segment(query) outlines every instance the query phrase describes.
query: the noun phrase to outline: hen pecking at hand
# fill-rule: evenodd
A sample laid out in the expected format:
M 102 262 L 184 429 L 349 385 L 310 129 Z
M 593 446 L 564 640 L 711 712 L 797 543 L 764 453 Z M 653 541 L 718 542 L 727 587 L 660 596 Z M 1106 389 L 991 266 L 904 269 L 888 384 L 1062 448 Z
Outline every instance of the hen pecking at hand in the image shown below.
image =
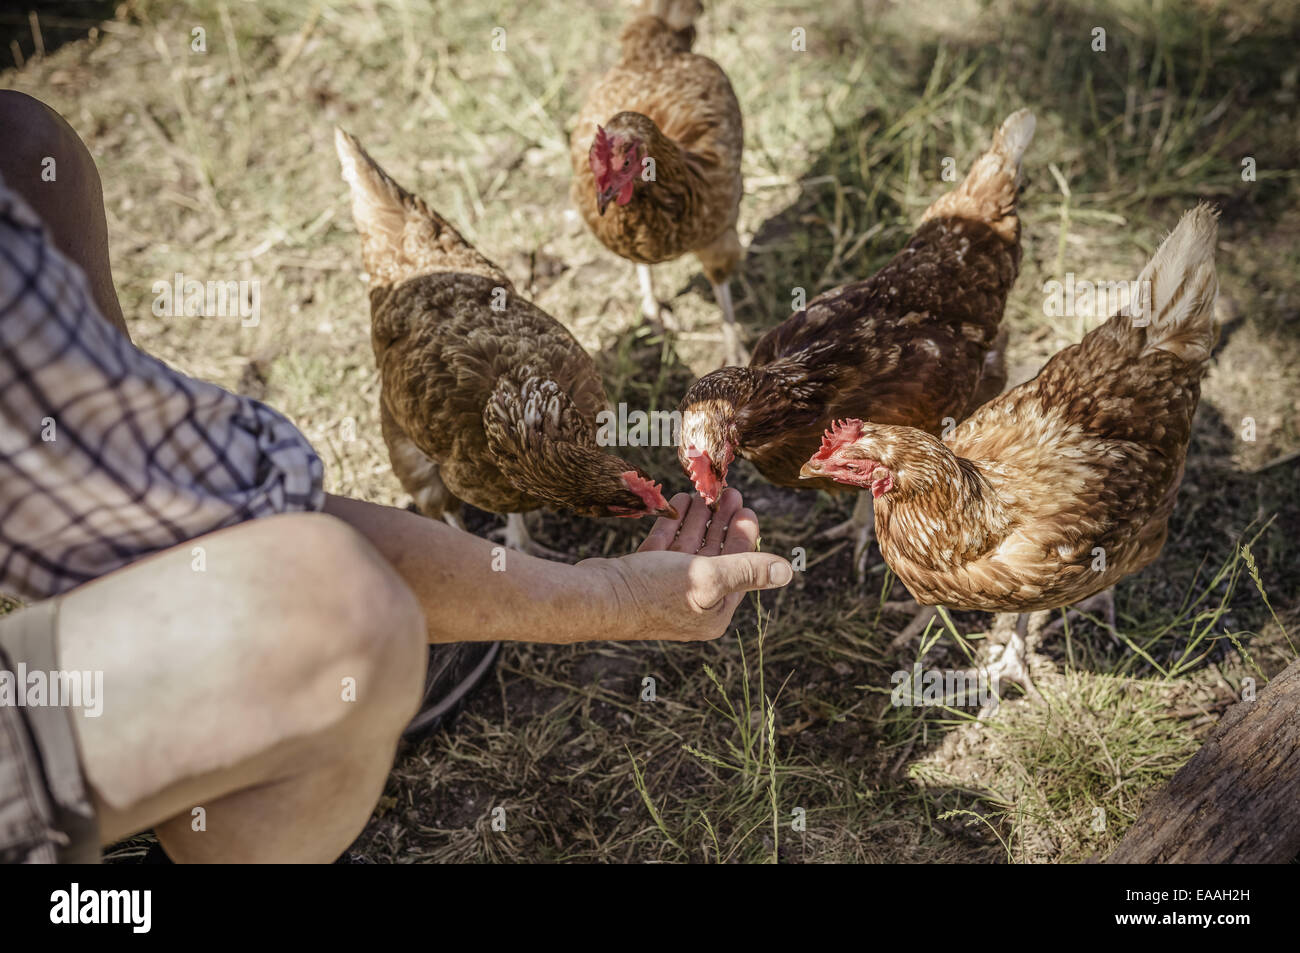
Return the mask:
M 1162 549 L 1184 467 L 1194 415 L 1213 342 L 1212 318 L 1217 289 L 1214 256 L 1218 214 L 1204 204 L 1186 214 L 1139 276 L 1135 300 L 1075 344 L 1054 355 L 1036 377 L 983 406 L 942 441 L 921 430 L 850 420 L 833 427 L 802 471 L 810 478 L 828 478 L 872 492 L 877 534 L 886 561 L 920 603 L 956 609 L 1022 613 L 1059 608 L 1108 590 L 1116 581 L 1149 565 Z M 1028 684 L 1023 625 L 990 673 Z
M 518 294 L 506 276 L 425 203 L 402 188 L 371 159 L 355 138 L 337 129 L 335 146 L 351 193 L 353 217 L 361 237 L 363 262 L 369 277 L 373 348 L 381 379 L 380 417 L 393 471 L 423 514 L 459 526 L 459 500 L 507 516 L 506 540 L 512 547 L 549 555 L 528 539 L 521 513 L 545 506 L 590 517 L 675 515 L 657 485 L 640 470 L 597 446 L 596 415 L 609 406 L 595 363 L 566 328 Z
M 839 418 L 854 417 L 938 432 L 999 392 L 1005 382 L 999 326 L 1020 262 L 1020 225 L 1016 209 L 1021 160 L 1036 127 L 1033 113 L 1020 109 L 1000 126 L 991 148 L 977 160 L 963 182 L 931 205 L 907 246 L 871 278 L 825 292 L 760 339 L 748 367 L 724 367 L 696 381 L 682 400 L 682 437 L 678 460 L 704 499 L 714 501 L 726 485 L 728 467 L 737 455 L 752 461 L 767 480 L 780 486 L 800 486 L 800 468 L 818 447 L 823 431 Z M 871 497 L 863 495 L 851 521 L 836 532 L 856 537 L 855 562 L 861 577 L 872 529 Z M 817 488 L 835 489 L 833 480 L 819 480 Z
M 695 252 L 723 314 L 723 335 L 726 363 L 744 362 L 728 281 L 740 263 L 741 247 L 736 227 L 742 191 L 741 161 L 743 130 L 740 106 L 724 71 L 712 60 L 690 52 L 695 36 L 694 22 L 703 9 L 699 0 L 644 0 L 639 14 L 621 31 L 621 60 L 592 88 L 572 131 L 573 200 L 591 230 L 610 251 L 636 263 L 641 286 L 643 315 L 658 323 L 661 309 L 654 292 L 648 266 Z

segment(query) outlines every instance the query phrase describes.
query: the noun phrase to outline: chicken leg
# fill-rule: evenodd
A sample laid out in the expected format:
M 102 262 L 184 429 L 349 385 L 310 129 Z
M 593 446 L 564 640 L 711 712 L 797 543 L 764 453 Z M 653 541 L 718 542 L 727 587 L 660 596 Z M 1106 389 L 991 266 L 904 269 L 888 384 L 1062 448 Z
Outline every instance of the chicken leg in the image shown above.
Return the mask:
M 640 310 L 644 319 L 660 333 L 678 330 L 670 309 L 660 302 L 654 290 L 653 274 L 649 265 L 638 263 L 636 269 L 641 298 Z
M 1031 623 L 1037 632 L 1049 616 L 1046 611 L 1027 614 L 999 613 L 995 618 L 989 636 L 989 646 L 1002 645 L 997 658 L 971 674 L 984 674 L 993 695 L 983 706 L 978 717 L 983 720 L 996 711 L 1004 695 L 1003 688 L 1005 682 L 1019 685 L 1028 697 L 1041 702 L 1042 697 L 1032 682 L 1028 660 L 1027 636 Z
M 641 298 L 641 312 L 644 319 L 655 325 L 661 325 L 661 307 L 654 290 L 653 276 L 649 264 L 637 263 L 636 270 Z
M 990 685 L 998 698 L 986 704 L 979 715 L 981 719 L 995 711 L 1002 695 L 1001 683 L 1005 681 L 1020 685 L 1029 697 L 1041 702 L 1043 698 L 1031 681 L 1029 661 L 1031 654 L 1027 646 L 1027 634 L 1032 634 L 1035 641 L 1062 628 L 1067 620 L 1083 612 L 1100 610 L 1105 617 L 1112 637 L 1118 638 L 1115 622 L 1114 590 L 1112 586 L 1071 607 L 1064 616 L 1049 623 L 1053 611 L 1048 610 L 1022 614 L 1000 614 L 996 617 L 990 636 L 990 644 L 999 632 L 1010 631 L 999 657 L 985 668 Z M 1009 627 L 1008 620 L 1014 620 L 1014 628 Z
M 818 535 L 818 539 L 832 540 L 846 538 L 854 538 L 854 565 L 859 584 L 865 580 L 866 560 L 868 549 L 874 537 L 874 499 L 869 492 L 860 492 L 856 501 L 854 510 L 850 519 L 831 528 Z
M 982 706 L 979 717 L 981 721 L 996 712 L 1004 695 L 1003 688 L 1005 684 L 1018 684 L 1028 697 L 1041 701 L 1042 697 L 1033 683 L 1030 673 L 1028 635 L 1032 632 L 1036 639 L 1041 636 L 1043 625 L 1050 616 L 1048 611 L 1025 614 L 1000 613 L 995 616 L 987 641 L 991 650 L 988 654 L 994 656 L 990 661 L 966 672 L 967 680 L 983 679 L 993 694 Z M 922 607 L 909 624 L 891 643 L 891 650 L 900 650 L 913 638 L 926 630 L 932 620 L 940 616 L 940 609 L 935 606 Z
M 736 322 L 729 281 L 711 284 L 713 292 L 723 316 L 722 332 L 724 347 L 724 365 L 743 366 L 748 365 L 751 356 L 741 343 L 739 329 Z

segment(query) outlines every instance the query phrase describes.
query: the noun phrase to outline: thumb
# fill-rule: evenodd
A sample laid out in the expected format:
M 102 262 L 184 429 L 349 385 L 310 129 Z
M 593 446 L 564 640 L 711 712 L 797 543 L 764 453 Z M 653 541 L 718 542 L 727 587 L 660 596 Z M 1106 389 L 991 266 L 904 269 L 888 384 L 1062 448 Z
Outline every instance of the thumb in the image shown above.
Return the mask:
M 700 579 L 696 592 L 700 605 L 706 609 L 714 608 L 731 594 L 760 589 L 780 588 L 788 584 L 793 576 L 792 568 L 786 560 L 773 554 L 757 553 L 742 553 L 705 558 L 699 561 L 706 565 L 707 575 Z

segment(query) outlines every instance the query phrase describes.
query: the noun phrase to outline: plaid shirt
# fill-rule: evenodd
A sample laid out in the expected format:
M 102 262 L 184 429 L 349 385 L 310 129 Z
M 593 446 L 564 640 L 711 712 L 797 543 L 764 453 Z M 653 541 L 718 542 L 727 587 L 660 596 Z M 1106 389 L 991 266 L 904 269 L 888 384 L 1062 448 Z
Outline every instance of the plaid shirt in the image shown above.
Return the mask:
M 281 415 L 256 401 L 192 379 L 138 350 L 98 312 L 82 271 L 53 248 L 34 212 L 0 180 L 0 590 L 30 601 L 60 593 L 150 554 L 218 529 L 274 513 L 321 509 L 323 465 L 302 434 Z

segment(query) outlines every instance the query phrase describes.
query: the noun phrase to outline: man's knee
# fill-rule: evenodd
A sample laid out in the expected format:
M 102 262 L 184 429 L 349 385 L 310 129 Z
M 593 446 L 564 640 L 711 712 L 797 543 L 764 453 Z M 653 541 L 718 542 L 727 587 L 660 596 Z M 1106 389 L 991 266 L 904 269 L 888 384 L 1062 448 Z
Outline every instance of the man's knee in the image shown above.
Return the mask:
M 35 160 L 53 157 L 59 162 L 52 172 L 57 176 L 61 165 L 75 166 L 78 170 L 94 169 L 93 160 L 83 141 L 60 114 L 36 98 L 14 90 L 0 90 L 0 135 L 7 144 L 7 149 L 12 161 L 30 164 Z M 24 170 L 35 179 L 44 171 L 38 164 Z M 22 182 L 9 183 L 17 189 Z
M 292 618 L 291 632 L 266 673 L 268 680 L 301 692 L 304 702 L 316 705 L 324 697 L 344 704 L 319 712 L 326 723 L 353 714 L 400 728 L 416 710 L 423 681 L 428 641 L 423 614 L 411 590 L 363 536 L 341 521 L 321 514 L 301 514 L 264 521 L 262 531 L 274 531 L 274 540 L 262 554 L 277 590 L 269 594 L 276 611 Z
M 93 158 L 84 142 L 62 116 L 39 100 L 20 92 L 0 90 L 0 141 L 6 144 L 0 152 L 0 174 L 7 186 L 21 196 L 43 222 L 55 246 L 86 273 L 95 302 L 104 318 L 124 333 L 128 333 L 112 281 L 101 182 Z

